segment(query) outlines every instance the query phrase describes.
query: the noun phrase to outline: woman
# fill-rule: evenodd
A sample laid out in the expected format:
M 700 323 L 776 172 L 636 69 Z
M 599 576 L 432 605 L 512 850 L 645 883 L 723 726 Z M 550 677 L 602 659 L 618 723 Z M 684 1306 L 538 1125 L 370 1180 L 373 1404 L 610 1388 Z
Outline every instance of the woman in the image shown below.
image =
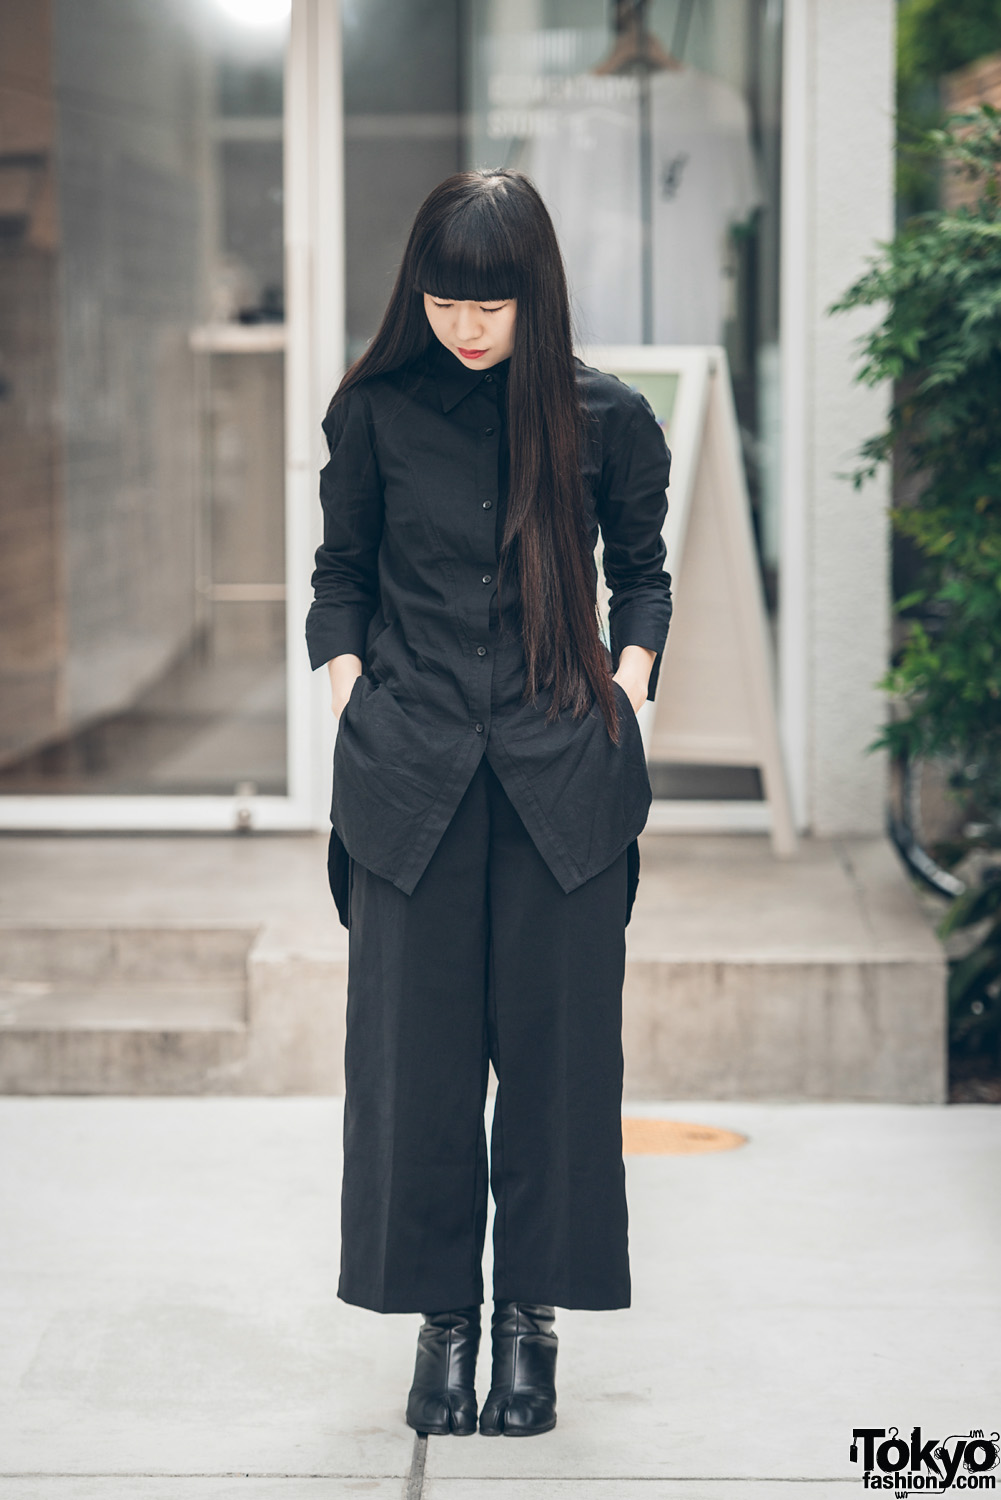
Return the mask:
M 554 1308 L 624 1308 L 631 1302 L 621 1118 L 621 1002 L 627 925 L 638 878 L 638 838 L 652 799 L 636 711 L 653 694 L 672 609 L 662 536 L 670 458 L 653 412 L 641 394 L 574 358 L 565 274 L 553 226 L 540 197 L 525 175 L 505 169 L 455 174 L 437 187 L 419 209 L 380 331 L 343 379 L 322 422 L 331 456 L 320 477 L 325 539 L 318 550 L 306 634 L 312 668 L 327 664 L 338 729 L 334 754 L 329 879 L 349 941 L 340 1298 L 379 1312 L 423 1312 L 406 1420 L 421 1433 L 474 1433 L 488 1171 L 484 1119 L 489 1063 L 497 1075 L 489 1174 L 495 1202 L 491 1387 L 478 1422 L 481 1434 L 534 1435 L 556 1425 Z M 610 600 L 610 651 L 599 635 L 595 550 L 600 528 Z

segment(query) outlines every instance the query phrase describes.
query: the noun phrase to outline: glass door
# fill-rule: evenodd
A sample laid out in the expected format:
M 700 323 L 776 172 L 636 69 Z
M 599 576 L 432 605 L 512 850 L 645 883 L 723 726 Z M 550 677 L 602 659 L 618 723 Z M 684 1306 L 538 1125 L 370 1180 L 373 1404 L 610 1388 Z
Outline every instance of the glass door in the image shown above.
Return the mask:
M 309 351 L 289 346 L 287 117 L 292 32 L 289 0 L 28 0 L 15 0 L 22 13 L 0 67 L 0 80 L 18 128 L 16 159 L 1 157 L 0 318 L 8 336 L 0 406 L 3 544 L 0 555 L 0 825 L 10 827 L 160 827 L 307 826 L 306 758 L 295 750 L 309 726 L 293 724 L 289 686 L 301 671 L 303 602 L 286 598 L 286 575 L 310 564 L 288 553 L 286 418 L 290 359 L 309 362 Z
M 536 0 L 529 6 L 486 0 L 467 6 L 463 36 L 468 128 L 464 165 L 519 167 L 535 181 L 553 216 L 567 265 L 578 344 L 600 364 L 602 348 L 659 346 L 665 370 L 683 366 L 695 350 L 722 346 L 727 355 L 770 643 L 773 650 L 780 609 L 780 521 L 779 332 L 782 0 Z M 657 801 L 720 804 L 722 819 L 761 811 L 762 783 L 757 766 L 669 763 L 653 757 L 649 767 Z M 658 416 L 671 411 L 671 392 L 666 389 Z

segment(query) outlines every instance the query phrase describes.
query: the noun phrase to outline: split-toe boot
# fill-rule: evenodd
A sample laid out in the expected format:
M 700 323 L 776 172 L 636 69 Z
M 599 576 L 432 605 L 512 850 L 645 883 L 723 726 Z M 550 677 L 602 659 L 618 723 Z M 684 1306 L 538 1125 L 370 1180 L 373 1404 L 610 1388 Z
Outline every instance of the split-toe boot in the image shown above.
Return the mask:
M 480 1434 L 514 1436 L 533 1435 L 551 1430 L 556 1424 L 555 1372 L 558 1340 L 554 1329 L 555 1307 L 515 1301 L 497 1301 L 494 1306 L 492 1321 L 492 1372 L 491 1387 L 479 1418 Z
M 481 1331 L 480 1305 L 455 1310 L 424 1314 L 424 1323 L 419 1331 L 414 1380 L 408 1398 L 406 1422 L 420 1433 L 436 1435 L 471 1435 L 477 1429 L 477 1401 L 475 1391 L 475 1371 Z

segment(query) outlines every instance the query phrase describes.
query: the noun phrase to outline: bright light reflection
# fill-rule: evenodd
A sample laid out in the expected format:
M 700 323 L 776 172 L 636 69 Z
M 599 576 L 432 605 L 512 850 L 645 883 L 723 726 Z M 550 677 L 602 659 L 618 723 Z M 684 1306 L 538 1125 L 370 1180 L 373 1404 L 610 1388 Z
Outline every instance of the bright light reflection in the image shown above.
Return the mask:
M 291 10 L 291 0 L 216 0 L 220 8 L 232 19 L 251 26 L 263 26 L 272 25 L 287 19 Z

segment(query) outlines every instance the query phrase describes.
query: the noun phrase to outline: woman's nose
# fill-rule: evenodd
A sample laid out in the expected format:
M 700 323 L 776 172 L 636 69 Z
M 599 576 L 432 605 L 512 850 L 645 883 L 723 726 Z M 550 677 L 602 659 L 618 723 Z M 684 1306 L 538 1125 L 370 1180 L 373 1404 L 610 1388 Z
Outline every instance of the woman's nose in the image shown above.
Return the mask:
M 482 320 L 471 314 L 460 315 L 457 322 L 456 337 L 460 346 L 472 348 L 477 346 L 476 342 L 482 335 L 483 329 Z

